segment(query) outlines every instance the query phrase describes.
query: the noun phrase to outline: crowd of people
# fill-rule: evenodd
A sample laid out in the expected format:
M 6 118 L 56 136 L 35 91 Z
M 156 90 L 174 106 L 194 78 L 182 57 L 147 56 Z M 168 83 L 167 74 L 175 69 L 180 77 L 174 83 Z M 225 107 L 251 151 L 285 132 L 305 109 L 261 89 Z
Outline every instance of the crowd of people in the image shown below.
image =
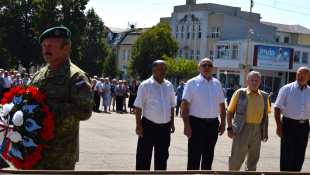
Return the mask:
M 129 113 L 131 114 L 135 114 L 135 110 L 134 101 L 135 101 L 140 83 L 140 77 L 138 77 L 134 80 L 132 81 L 130 86 L 129 79 L 128 81 L 124 80 L 119 80 L 116 84 L 116 79 L 111 80 L 111 78 L 99 78 L 99 81 L 97 76 L 92 77 L 92 91 L 94 98 L 93 112 L 101 112 L 105 113 L 116 112 L 121 114 L 126 113 L 128 113 L 127 108 L 129 108 Z M 101 103 L 104 109 L 102 112 L 100 109 L 100 105 Z M 128 100 L 128 104 L 126 104 L 127 102 L 127 98 L 129 98 Z
M 10 91 L 10 88 L 17 88 L 22 85 L 24 84 L 28 84 L 30 81 L 33 75 L 32 74 L 28 75 L 25 68 L 23 68 L 21 73 L 15 70 L 8 70 L 0 69 L 0 102 L 2 98 L 4 93 Z

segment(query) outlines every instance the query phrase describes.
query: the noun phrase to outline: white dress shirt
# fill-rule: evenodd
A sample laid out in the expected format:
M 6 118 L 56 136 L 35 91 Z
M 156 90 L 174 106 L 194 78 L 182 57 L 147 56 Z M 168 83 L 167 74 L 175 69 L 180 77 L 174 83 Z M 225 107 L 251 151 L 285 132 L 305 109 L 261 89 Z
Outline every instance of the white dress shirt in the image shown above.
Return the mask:
M 155 80 L 152 75 L 152 77 L 142 82 L 139 86 L 138 94 L 134 103 L 134 106 L 141 108 L 143 111 L 143 116 L 155 123 L 159 124 L 168 123 L 171 119 L 171 108 L 174 108 L 176 104 L 175 101 L 174 91 L 173 86 L 169 81 L 165 80 L 160 84 Z
M 219 113 L 219 104 L 224 102 L 225 100 L 221 84 L 218 80 L 212 77 L 211 77 L 210 81 L 207 81 L 201 74 L 189 80 L 186 84 L 183 94 L 183 99 L 187 100 L 190 104 L 189 105 L 189 115 L 192 115 L 199 118 L 214 118 L 218 117 Z
M 103 87 L 103 83 L 100 81 L 98 81 L 95 87 L 95 91 L 97 91 L 97 87 L 96 89 L 97 86 L 99 90 L 99 92 L 101 92 Z
M 4 88 L 11 88 L 11 84 L 13 83 L 10 77 L 9 76 L 7 77 L 2 78 L 4 79 L 3 89 Z
M 283 116 L 293 119 L 298 120 L 305 120 L 310 118 L 310 90 L 309 86 L 305 85 L 307 86 L 302 91 L 299 87 L 299 85 L 296 80 L 295 82 L 286 85 L 281 88 L 275 103 L 275 107 L 279 108 L 280 109 Z

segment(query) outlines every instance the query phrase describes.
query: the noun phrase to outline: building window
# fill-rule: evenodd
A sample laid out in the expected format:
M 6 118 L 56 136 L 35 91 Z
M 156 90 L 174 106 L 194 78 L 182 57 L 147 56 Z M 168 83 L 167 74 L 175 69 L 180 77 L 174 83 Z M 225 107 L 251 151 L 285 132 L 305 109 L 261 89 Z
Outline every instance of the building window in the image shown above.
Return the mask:
M 176 28 L 176 32 L 179 32 L 179 29 L 177 25 Z
M 201 32 L 198 33 L 198 38 L 201 38 Z
M 181 58 L 183 54 L 183 50 L 179 50 L 179 57 Z
M 119 49 L 116 49 L 116 57 L 118 60 L 119 56 Z
M 201 25 L 198 25 L 198 30 L 201 31 Z
M 209 51 L 209 58 L 213 61 L 214 56 L 214 52 L 213 51 Z
M 187 31 L 189 31 L 189 25 L 187 25 Z
M 185 38 L 184 37 L 184 33 L 181 33 L 181 39 Z
M 289 43 L 289 37 L 284 37 L 284 43 Z
M 300 51 L 294 51 L 294 62 L 299 62 L 300 55 Z
M 229 59 L 230 57 L 229 58 L 230 50 L 230 46 L 218 46 L 217 49 L 217 58 Z
M 200 50 L 197 50 L 196 55 L 197 60 L 199 60 L 200 56 Z
M 126 60 L 126 50 L 123 50 L 123 60 Z
M 192 31 L 196 31 L 195 26 L 194 24 L 192 27 Z
M 308 63 L 308 52 L 303 52 L 302 55 L 302 63 Z
M 178 34 L 180 33 L 176 33 L 176 39 L 178 39 Z
M 187 39 L 191 38 L 190 37 L 190 33 L 188 31 L 187 35 Z
M 127 55 L 127 60 L 129 61 L 131 57 L 131 50 L 128 50 Z
M 182 33 L 184 30 L 184 26 L 182 26 L 181 29 Z
M 195 33 L 192 33 L 192 39 L 196 38 L 195 37 Z
M 188 59 L 188 54 L 189 53 L 185 52 L 185 58 Z
M 186 10 L 191 10 L 191 6 L 189 5 L 188 4 L 188 9 Z
M 219 28 L 218 27 L 216 28 L 212 28 L 211 38 L 219 38 Z
M 194 59 L 194 50 L 191 50 L 191 57 L 190 55 L 191 60 Z
M 233 46 L 233 52 L 232 59 L 238 59 L 238 46 Z
M 276 36 L 275 41 L 275 42 L 279 42 L 279 36 Z

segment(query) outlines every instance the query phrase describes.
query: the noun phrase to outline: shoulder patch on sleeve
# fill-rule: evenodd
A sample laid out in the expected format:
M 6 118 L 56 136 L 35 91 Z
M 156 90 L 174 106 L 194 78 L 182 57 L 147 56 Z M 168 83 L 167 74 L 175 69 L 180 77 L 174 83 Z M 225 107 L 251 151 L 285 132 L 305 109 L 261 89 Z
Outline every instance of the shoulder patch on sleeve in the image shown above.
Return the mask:
M 76 82 L 76 86 L 79 88 L 83 87 L 87 85 L 85 81 L 82 81 L 77 83 Z

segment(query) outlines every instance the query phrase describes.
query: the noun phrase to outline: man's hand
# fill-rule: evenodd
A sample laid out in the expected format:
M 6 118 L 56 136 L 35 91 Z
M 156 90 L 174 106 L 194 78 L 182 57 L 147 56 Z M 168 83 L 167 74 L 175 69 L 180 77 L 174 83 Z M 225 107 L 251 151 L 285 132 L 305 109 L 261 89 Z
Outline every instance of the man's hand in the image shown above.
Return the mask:
M 190 125 L 185 125 L 184 128 L 184 135 L 185 135 L 189 138 L 191 138 L 192 134 L 192 130 Z
M 174 133 L 175 129 L 174 123 L 171 123 L 170 126 L 170 133 Z
M 136 126 L 136 134 L 141 137 L 143 137 L 143 127 L 141 126 Z
M 283 133 L 282 125 L 279 125 L 276 130 L 276 134 L 280 137 L 282 137 Z
M 233 130 L 229 130 L 227 133 L 228 137 L 232 139 L 234 139 L 234 134 Z
M 220 136 L 225 132 L 225 125 L 221 125 L 220 123 L 219 127 L 219 131 L 218 132 Z
M 267 142 L 268 138 L 268 134 L 266 132 L 265 137 L 263 140 L 263 143 Z

